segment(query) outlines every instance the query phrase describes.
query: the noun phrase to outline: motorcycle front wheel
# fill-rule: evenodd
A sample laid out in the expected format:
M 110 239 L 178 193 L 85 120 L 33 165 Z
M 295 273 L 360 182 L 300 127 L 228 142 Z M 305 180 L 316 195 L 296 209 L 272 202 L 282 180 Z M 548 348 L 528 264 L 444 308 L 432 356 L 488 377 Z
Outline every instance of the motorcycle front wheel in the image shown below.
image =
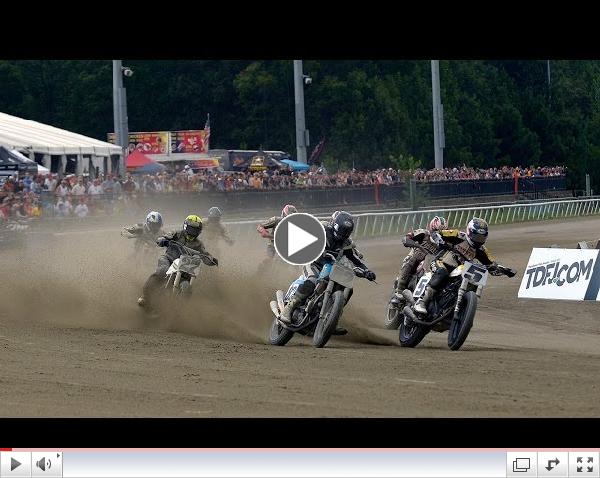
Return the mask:
M 401 314 L 402 319 L 399 330 L 399 342 L 402 347 L 408 347 L 413 348 L 417 346 L 429 332 L 429 329 L 424 326 L 418 324 L 412 323 L 409 325 L 405 325 L 404 316 L 405 315 Z
M 472 328 L 477 307 L 477 295 L 472 291 L 467 291 L 463 296 L 461 308 L 456 319 L 453 319 L 448 334 L 448 347 L 452 350 L 458 350 L 463 344 L 468 336 L 471 329 Z
M 325 317 L 319 320 L 316 326 L 313 338 L 313 345 L 318 348 L 324 347 L 335 330 L 343 311 L 344 301 L 343 290 L 338 290 L 333 292 L 329 298 L 328 303 L 325 309 Z
M 280 325 L 277 319 L 274 319 L 272 325 L 270 329 L 269 340 L 269 344 L 277 346 L 282 346 L 286 345 L 295 333 L 287 329 Z

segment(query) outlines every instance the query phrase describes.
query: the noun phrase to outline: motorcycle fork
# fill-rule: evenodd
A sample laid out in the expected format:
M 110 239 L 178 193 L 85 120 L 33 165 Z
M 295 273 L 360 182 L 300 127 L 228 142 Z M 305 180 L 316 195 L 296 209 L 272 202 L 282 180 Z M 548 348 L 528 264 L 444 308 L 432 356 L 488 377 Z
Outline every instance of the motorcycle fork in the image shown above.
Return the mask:
M 173 285 L 174 290 L 178 288 L 181 280 L 181 271 L 177 271 L 175 279 Z
M 329 281 L 323 297 L 323 301 L 321 309 L 319 316 L 319 319 L 323 319 L 328 302 L 334 287 L 334 283 L 333 281 Z
M 167 281 L 167 282 L 164 287 L 166 290 L 169 286 L 171 281 L 171 279 L 173 276 L 173 274 L 172 274 L 168 276 Z
M 467 289 L 468 281 L 465 277 L 464 279 L 463 277 L 461 285 L 458 291 L 458 295 L 456 304 L 454 310 L 454 314 L 453 318 L 458 320 L 458 315 L 462 302 L 463 297 Z

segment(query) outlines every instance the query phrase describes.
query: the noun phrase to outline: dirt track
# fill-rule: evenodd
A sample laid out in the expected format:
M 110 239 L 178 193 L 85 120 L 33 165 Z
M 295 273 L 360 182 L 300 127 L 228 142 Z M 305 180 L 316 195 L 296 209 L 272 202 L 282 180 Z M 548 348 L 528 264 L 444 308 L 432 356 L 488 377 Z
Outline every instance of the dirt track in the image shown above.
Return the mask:
M 276 284 L 283 288 L 296 271 L 280 273 L 276 282 L 262 285 L 252 275 L 262 251 L 250 251 L 240 260 L 225 248 L 219 272 L 212 270 L 214 286 L 200 294 L 194 308 L 155 329 L 144 328 L 135 300 L 144 279 L 153 267 L 153 259 L 140 268 L 128 258 L 130 244 L 116 234 L 69 234 L 35 239 L 28 252 L 17 257 L 4 251 L 0 255 L 3 285 L 0 300 L 0 416 L 182 416 L 187 417 L 258 416 L 600 416 L 600 304 L 521 300 L 516 295 L 531 247 L 558 244 L 572 248 L 578 240 L 599 238 L 600 219 L 493 227 L 489 243 L 498 260 L 520 270 L 516 279 L 491 278 L 480 304 L 474 327 L 465 346 L 458 353 L 447 350 L 445 334 L 431 333 L 416 350 L 399 348 L 396 332 L 379 329 L 397 266 L 404 251 L 397 240 L 366 241 L 360 244 L 368 263 L 378 274 L 378 285 L 360 281 L 343 320 L 352 333 L 346 338 L 334 338 L 325 349 L 315 350 L 306 338 L 296 337 L 283 349 L 265 344 L 271 318 L 269 290 Z

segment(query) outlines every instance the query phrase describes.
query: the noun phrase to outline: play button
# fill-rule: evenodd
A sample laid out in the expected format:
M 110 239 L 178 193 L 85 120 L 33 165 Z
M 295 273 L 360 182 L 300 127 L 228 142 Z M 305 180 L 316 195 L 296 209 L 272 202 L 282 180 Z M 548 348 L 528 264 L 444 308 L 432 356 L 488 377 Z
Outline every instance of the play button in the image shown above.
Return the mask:
M 296 213 L 288 216 L 281 220 L 277 226 L 274 233 L 274 243 L 275 249 L 279 256 L 286 262 L 293 265 L 303 265 L 311 263 L 321 256 L 325 248 L 325 231 L 321 222 L 315 217 L 309 214 L 303 213 Z
M 22 463 L 18 461 L 11 457 L 11 464 L 10 466 L 11 472 L 13 471 L 22 464 Z

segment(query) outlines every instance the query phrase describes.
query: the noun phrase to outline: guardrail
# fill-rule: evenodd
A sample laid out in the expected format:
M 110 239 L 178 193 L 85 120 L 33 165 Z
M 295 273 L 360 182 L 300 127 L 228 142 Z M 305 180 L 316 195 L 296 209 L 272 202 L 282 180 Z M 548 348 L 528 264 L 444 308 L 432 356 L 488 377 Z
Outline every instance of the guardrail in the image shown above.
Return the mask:
M 585 216 L 600 214 L 600 198 L 549 201 L 521 204 L 522 203 L 488 206 L 447 208 L 412 211 L 359 213 L 354 215 L 355 219 L 355 230 L 353 237 L 358 239 L 380 237 L 394 235 L 402 235 L 412 229 L 425 227 L 432 218 L 437 215 L 445 216 L 450 227 L 463 228 L 472 217 L 479 217 L 487 221 L 491 225 Z M 256 232 L 257 221 L 238 221 L 234 222 L 225 222 L 232 234 L 244 240 L 257 241 L 264 241 Z

